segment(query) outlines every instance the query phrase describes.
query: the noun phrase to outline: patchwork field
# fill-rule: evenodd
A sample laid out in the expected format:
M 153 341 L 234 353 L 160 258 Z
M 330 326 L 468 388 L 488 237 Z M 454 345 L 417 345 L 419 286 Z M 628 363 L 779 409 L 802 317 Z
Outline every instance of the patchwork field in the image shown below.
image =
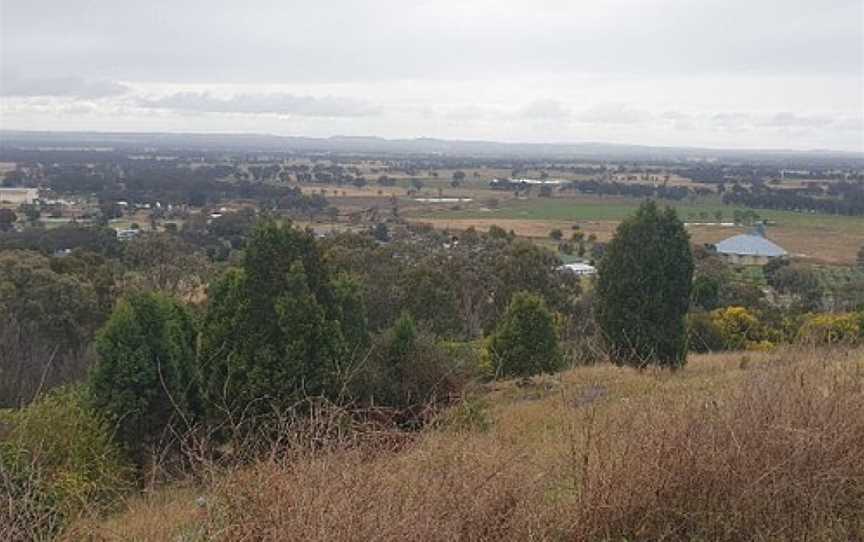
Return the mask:
M 478 204 L 454 210 L 445 206 L 414 208 L 407 215 L 413 220 L 429 223 L 440 228 L 463 229 L 470 226 L 485 229 L 494 224 L 527 237 L 546 237 L 551 229 L 558 228 L 567 233 L 575 223 L 587 234 L 595 233 L 600 241 L 609 239 L 619 221 L 635 212 L 640 202 L 634 198 L 558 197 L 560 198 L 500 199 L 498 209 L 485 208 Z M 829 264 L 850 264 L 854 262 L 858 249 L 864 241 L 864 218 L 767 210 L 757 210 L 759 217 L 769 221 L 768 236 L 796 257 Z M 682 220 L 714 220 L 715 214 L 722 211 L 724 221 L 731 221 L 735 208 L 720 204 L 672 203 Z M 745 232 L 747 228 L 716 225 L 690 224 L 688 228 L 696 243 L 714 243 L 734 234 Z

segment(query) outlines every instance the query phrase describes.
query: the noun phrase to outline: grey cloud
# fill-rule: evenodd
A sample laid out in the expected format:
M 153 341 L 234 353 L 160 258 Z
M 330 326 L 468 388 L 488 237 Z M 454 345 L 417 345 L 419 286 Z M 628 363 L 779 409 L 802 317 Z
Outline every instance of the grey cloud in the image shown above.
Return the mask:
M 863 62 L 861 0 L 770 0 L 750 1 L 704 0 L 697 5 L 679 0 L 612 1 L 595 3 L 549 0 L 541 7 L 514 0 L 487 2 L 376 0 L 298 2 L 251 0 L 171 1 L 170 7 L 148 2 L 31 0 L 5 3 L 1 27 L 3 64 L 39 69 L 44 76 L 71 68 L 86 76 L 140 81 L 266 83 L 377 81 L 405 78 L 451 77 L 481 79 L 506 71 L 523 73 L 708 74 L 859 74 Z
M 128 86 L 114 81 L 99 79 L 85 79 L 77 76 L 61 77 L 35 78 L 20 77 L 9 73 L 4 73 L 0 80 L 0 95 L 11 97 L 65 97 L 89 99 L 97 99 L 125 94 L 130 90 Z
M 754 120 L 751 114 L 735 112 L 725 112 L 712 115 L 709 121 L 713 127 L 728 130 L 739 130 L 752 127 Z
M 698 125 L 693 115 L 677 111 L 665 111 L 658 117 L 661 119 L 670 123 L 673 128 L 677 130 L 686 131 L 696 129 Z
M 520 109 L 517 114 L 520 117 L 530 119 L 538 119 L 549 120 L 564 119 L 570 116 L 571 112 L 568 107 L 559 101 L 550 99 L 542 99 L 533 101 Z
M 0 77 L 0 95 L 24 98 L 3 99 L 0 106 L 17 111 L 3 120 L 20 128 L 54 125 L 60 117 L 50 104 L 38 109 L 38 100 L 91 102 L 99 114 L 79 115 L 81 127 L 98 118 L 118 129 L 170 127 L 223 130 L 264 125 L 289 133 L 314 129 L 318 134 L 355 132 L 389 136 L 495 137 L 506 132 L 510 137 L 654 140 L 662 130 L 671 142 L 764 145 L 805 144 L 791 134 L 805 133 L 821 147 L 861 148 L 864 5 L 858 0 L 613 0 L 601 2 L 493 0 L 460 1 L 338 0 L 303 2 L 296 0 L 157 0 L 153 2 L 106 0 L 0 0 L 0 67 L 28 76 L 26 80 Z M 188 112 L 245 113 L 243 118 L 214 115 L 179 118 Z M 200 88 L 227 94 L 200 93 Z
M 851 143 L 849 147 L 860 151 L 863 141 L 859 135 L 864 133 L 864 117 L 839 113 L 815 113 L 799 114 L 788 112 L 765 113 L 737 112 L 732 111 L 713 114 L 700 117 L 700 124 L 707 129 L 723 132 L 760 134 L 765 140 L 777 135 L 788 137 L 790 133 L 799 136 L 806 134 L 815 138 L 823 138 L 827 135 L 854 142 L 854 133 L 859 134 L 857 145 Z
M 691 119 L 691 115 L 682 112 L 676 111 L 666 111 L 660 115 L 662 119 L 677 121 L 685 121 Z
M 329 96 L 323 97 L 301 96 L 283 93 L 259 94 L 240 94 L 227 98 L 217 97 L 205 92 L 180 92 L 155 99 L 142 98 L 137 101 L 140 107 L 170 110 L 180 112 L 217 113 L 262 114 L 316 117 L 361 117 L 377 115 L 381 113 L 378 108 L 363 101 Z
M 584 111 L 577 115 L 577 119 L 582 122 L 596 124 L 634 124 L 643 122 L 651 119 L 651 114 L 645 111 L 633 108 L 625 104 L 615 103 L 610 104 L 603 104 L 592 107 Z
M 764 113 L 732 112 L 721 112 L 710 116 L 709 121 L 713 127 L 722 129 L 733 130 L 756 129 L 760 128 L 775 129 L 793 129 L 802 130 L 819 129 L 831 127 L 842 128 L 854 117 L 845 118 L 822 114 L 798 114 L 790 112 Z
M 430 109 L 428 116 L 432 117 L 439 114 L 444 118 L 451 121 L 461 122 L 466 121 L 482 121 L 498 119 L 503 115 L 501 109 L 486 106 L 476 105 L 465 105 L 463 106 L 449 107 L 438 113 Z
M 843 130 L 850 130 L 858 133 L 860 138 L 864 140 L 864 116 L 849 116 L 838 120 L 836 124 L 836 128 Z
M 779 112 L 767 118 L 758 120 L 755 124 L 759 126 L 786 128 L 798 128 L 821 127 L 826 126 L 832 123 L 832 119 L 824 116 L 812 116 L 800 115 L 790 112 Z

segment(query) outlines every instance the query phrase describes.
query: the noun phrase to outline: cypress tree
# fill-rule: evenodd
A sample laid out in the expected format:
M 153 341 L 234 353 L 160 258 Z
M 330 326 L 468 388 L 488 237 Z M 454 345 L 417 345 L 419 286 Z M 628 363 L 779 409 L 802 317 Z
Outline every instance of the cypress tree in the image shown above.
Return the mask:
M 488 342 L 488 351 L 498 376 L 531 376 L 537 374 L 554 372 L 561 367 L 562 357 L 552 314 L 547 308 L 542 298 L 527 292 L 517 292 L 513 297 L 505 313 Z
M 653 201 L 645 201 L 635 214 L 620 224 L 599 265 L 595 311 L 598 324 L 607 342 L 609 355 L 614 362 L 639 367 L 654 364 L 675 368 L 683 366 L 686 362 L 687 344 L 686 319 L 690 298 L 694 264 L 688 235 L 673 209 L 667 208 L 662 212 Z
M 218 419 L 242 413 L 249 415 L 272 413 L 273 408 L 283 408 L 305 397 L 327 395 L 334 386 L 335 366 L 351 347 L 365 345 L 366 337 L 364 307 L 354 288 L 344 281 L 335 290 L 311 232 L 266 222 L 254 229 L 247 246 L 242 269 L 231 270 L 211 287 L 209 304 L 203 327 L 199 362 L 211 417 Z M 347 341 L 343 332 L 343 323 L 349 335 Z
M 200 412 L 199 390 L 195 370 L 195 353 L 196 331 L 193 321 L 187 310 L 174 299 L 155 293 L 144 293 L 122 300 L 96 338 L 96 350 L 100 358 L 89 375 L 89 388 L 92 404 L 117 426 L 116 433 L 118 440 L 139 462 L 148 446 L 156 445 L 160 436 L 170 423 L 191 423 Z

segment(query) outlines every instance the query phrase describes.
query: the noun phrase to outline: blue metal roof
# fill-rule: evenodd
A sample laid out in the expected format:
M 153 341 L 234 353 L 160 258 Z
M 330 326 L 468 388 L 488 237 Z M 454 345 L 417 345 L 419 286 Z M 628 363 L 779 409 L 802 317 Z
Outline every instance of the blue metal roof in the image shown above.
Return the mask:
M 742 234 L 731 237 L 716 244 L 716 249 L 718 253 L 741 255 L 774 257 L 783 256 L 787 254 L 786 250 L 762 236 L 749 234 Z

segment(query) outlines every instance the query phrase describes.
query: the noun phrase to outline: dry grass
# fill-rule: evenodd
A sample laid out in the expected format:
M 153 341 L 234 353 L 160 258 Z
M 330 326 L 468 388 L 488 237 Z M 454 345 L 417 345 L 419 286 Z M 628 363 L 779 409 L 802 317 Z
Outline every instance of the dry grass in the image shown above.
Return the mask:
M 771 227 L 768 235 L 797 258 L 817 263 L 833 265 L 849 265 L 854 263 L 858 248 L 864 238 L 864 223 L 857 232 L 854 228 L 845 229 L 830 225 L 819 227 L 793 224 Z M 481 231 L 487 231 L 491 225 L 496 225 L 523 237 L 546 239 L 551 229 L 561 229 L 567 237 L 574 221 L 523 219 L 471 218 L 445 218 L 423 217 L 409 219 L 415 222 L 426 223 L 438 229 L 464 230 L 472 226 Z M 687 228 L 695 244 L 716 243 L 731 236 L 746 232 L 750 228 L 742 227 L 724 227 L 700 225 L 692 225 Z M 586 235 L 593 234 L 602 242 L 610 241 L 619 221 L 597 220 L 583 220 L 578 222 Z
M 178 486 L 148 493 L 128 500 L 124 514 L 101 521 L 91 518 L 83 518 L 65 533 L 62 539 L 70 542 L 81 540 L 106 541 L 159 541 L 176 539 L 183 540 L 196 540 L 195 535 L 202 534 L 207 520 L 206 512 L 196 504 L 197 493 L 195 488 L 184 486 Z
M 513 382 L 493 385 L 483 395 L 490 423 L 489 430 L 454 429 L 446 424 L 424 432 L 408 446 L 352 446 L 329 452 L 279 456 L 225 474 L 199 492 L 207 498 L 207 507 L 196 512 L 192 492 L 169 494 L 167 499 L 146 498 L 131 504 L 128 513 L 76 533 L 103 540 L 448 540 L 864 540 L 864 354 L 860 351 L 695 356 L 687 368 L 677 373 L 627 370 L 608 366 L 586 367 L 524 386 Z

